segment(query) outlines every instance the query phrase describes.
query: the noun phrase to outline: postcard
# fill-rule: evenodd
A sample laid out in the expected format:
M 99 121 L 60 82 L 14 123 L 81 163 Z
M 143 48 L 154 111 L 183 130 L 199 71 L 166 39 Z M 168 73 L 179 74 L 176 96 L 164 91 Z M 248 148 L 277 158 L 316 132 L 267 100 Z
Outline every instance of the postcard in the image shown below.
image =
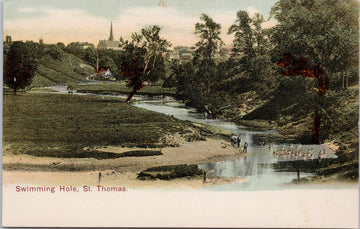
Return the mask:
M 227 0 L 105 0 L 4 0 L 3 5 L 3 91 L 2 188 L 2 225 L 6 227 L 179 227 L 350 228 L 359 228 L 359 2 L 355 0 L 343 1 L 321 0 Z

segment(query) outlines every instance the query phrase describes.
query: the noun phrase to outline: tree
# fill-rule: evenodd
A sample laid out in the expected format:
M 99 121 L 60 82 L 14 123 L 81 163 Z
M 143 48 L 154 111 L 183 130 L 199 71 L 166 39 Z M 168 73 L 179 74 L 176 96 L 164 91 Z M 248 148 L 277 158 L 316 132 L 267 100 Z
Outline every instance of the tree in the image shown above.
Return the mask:
M 96 66 L 97 58 L 97 50 L 93 47 L 88 47 L 87 49 L 86 47 L 85 54 L 85 60 L 89 63 L 94 67 Z
M 255 90 L 260 97 L 265 97 L 270 94 L 272 89 L 276 87 L 276 81 L 274 75 L 274 66 L 269 55 L 270 48 L 267 30 L 262 28 L 262 24 L 264 20 L 263 16 L 257 13 L 251 19 L 246 11 L 237 11 L 237 18 L 235 24 L 231 25 L 228 31 L 228 34 L 234 34 L 232 57 L 229 63 L 235 62 L 236 64 L 232 67 L 231 71 L 240 75 L 240 82 L 244 85 L 239 85 L 240 92 L 251 90 Z
M 115 75 L 117 75 L 118 70 L 116 65 L 112 58 L 111 58 L 108 56 L 105 55 L 103 56 L 99 59 L 99 68 L 109 68 L 111 72 Z
M 172 44 L 165 39 L 160 38 L 159 34 L 161 29 L 158 25 L 156 25 L 149 27 L 145 28 L 141 31 L 143 36 L 146 40 L 146 42 L 144 46 L 146 50 L 146 52 L 144 58 L 145 62 L 145 66 L 144 71 L 147 71 L 145 75 L 149 75 L 152 69 L 154 69 L 156 64 L 163 60 L 162 54 L 167 51 L 167 50 L 171 45 Z M 162 66 L 163 68 L 163 63 Z
M 272 30 L 271 38 L 275 47 L 273 53 L 274 58 L 278 59 L 278 65 L 289 69 L 283 74 L 291 76 L 301 75 L 305 77 L 315 78 L 314 85 L 317 80 L 318 96 L 314 100 L 312 107 L 316 115 L 313 129 L 312 142 L 319 143 L 320 125 L 329 124 L 329 122 L 325 122 L 324 118 L 329 118 L 329 106 L 326 105 L 326 98 L 325 93 L 331 84 L 341 72 L 342 77 L 350 70 L 358 67 L 358 2 L 349 0 L 340 1 L 332 0 L 293 0 L 291 1 L 279 0 L 272 9 L 271 14 L 280 22 Z M 280 59 L 281 54 L 285 57 Z
M 235 38 L 233 41 L 233 46 L 232 53 L 233 51 L 233 56 L 237 56 L 244 55 L 247 57 L 253 57 L 255 54 L 253 47 L 254 43 L 253 29 L 252 31 L 251 24 L 252 20 L 251 19 L 246 11 L 239 11 L 238 10 L 237 15 L 236 23 L 230 26 L 228 30 L 228 34 L 235 34 Z
M 17 42 L 13 42 L 8 53 L 5 64 L 4 81 L 6 85 L 13 89 L 15 96 L 18 89 L 22 89 L 31 84 L 32 78 L 34 77 L 37 66 L 37 62 L 36 57 L 30 44 L 24 43 L 20 41 L 15 41 Z
M 60 42 L 59 41 L 56 45 L 62 50 L 64 51 L 66 47 L 64 43 Z
M 134 88 L 125 101 L 129 102 L 135 93 L 139 90 L 144 87 L 143 81 L 148 80 L 154 82 L 159 78 L 158 74 L 164 69 L 164 65 L 163 58 L 162 54 L 168 50 L 166 49 L 172 45 L 166 39 L 160 38 L 159 34 L 161 29 L 157 24 L 153 26 L 147 27 L 141 30 L 141 35 L 134 33 L 132 35 L 132 42 L 124 41 L 122 38 L 121 44 L 125 51 L 122 62 L 121 67 L 123 74 L 129 78 L 128 86 Z M 143 38 L 145 40 L 143 43 Z
M 200 41 L 196 43 L 196 49 L 194 57 L 194 61 L 195 65 L 200 66 L 210 66 L 214 64 L 214 57 L 216 53 L 219 49 L 224 43 L 220 37 L 221 29 L 221 25 L 214 22 L 212 18 L 205 14 L 201 14 L 200 18 L 204 23 L 195 23 L 195 34 L 199 34 Z
M 195 34 L 198 34 L 200 41 L 196 43 L 196 48 L 193 61 L 194 65 L 197 69 L 196 75 L 194 79 L 194 83 L 195 83 L 200 87 L 202 96 L 206 96 L 210 93 L 211 87 L 216 82 L 216 64 L 214 59 L 215 55 L 219 50 L 222 45 L 224 44 L 220 37 L 221 29 L 221 25 L 216 23 L 212 18 L 205 14 L 201 14 L 200 18 L 204 23 L 195 23 Z
M 334 0 L 294 0 L 290 1 L 284 0 L 279 0 L 272 9 L 271 15 L 277 19 L 279 23 L 272 30 L 271 39 L 275 47 L 273 53 L 274 59 L 280 59 L 285 52 L 291 53 L 295 56 L 303 56 L 309 59 L 314 65 L 319 64 L 323 66 L 326 76 L 332 79 L 335 73 L 346 73 L 351 69 L 358 66 L 358 41 L 359 37 L 358 30 L 358 18 L 359 2 L 352 0 L 346 0 L 342 1 Z
M 61 60 L 64 54 L 63 50 L 56 45 L 52 45 L 54 44 L 51 45 L 47 45 L 46 50 L 46 54 L 50 55 L 53 59 L 57 60 Z

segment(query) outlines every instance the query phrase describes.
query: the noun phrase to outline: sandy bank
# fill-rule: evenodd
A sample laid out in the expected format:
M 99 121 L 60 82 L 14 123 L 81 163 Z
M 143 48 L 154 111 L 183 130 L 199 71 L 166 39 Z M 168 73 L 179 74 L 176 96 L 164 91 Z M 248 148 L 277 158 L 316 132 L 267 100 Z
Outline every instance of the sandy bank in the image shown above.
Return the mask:
M 203 177 L 198 177 L 189 179 L 185 178 L 168 181 L 163 181 L 159 180 L 153 181 L 140 181 L 135 178 L 138 173 L 146 168 L 163 165 L 188 164 L 201 164 L 213 162 L 240 158 L 245 155 L 237 148 L 232 147 L 229 143 L 213 139 L 207 139 L 207 141 L 191 142 L 181 142 L 179 147 L 165 147 L 161 151 L 164 155 L 145 157 L 125 157 L 114 159 L 99 160 L 92 158 L 62 158 L 38 157 L 27 155 L 16 155 L 3 153 L 3 164 L 11 164 L 16 163 L 20 164 L 45 165 L 63 165 L 92 166 L 91 171 L 77 172 L 55 171 L 18 171 L 14 169 L 9 171 L 3 171 L 3 184 L 13 184 L 17 183 L 51 185 L 63 184 L 70 185 L 95 185 L 99 184 L 99 171 L 102 175 L 101 180 L 101 185 L 120 185 L 132 188 L 144 187 L 181 188 L 195 188 L 207 185 L 237 182 L 243 181 L 245 179 L 235 178 L 212 178 L 208 177 L 207 182 L 203 184 Z M 141 148 L 112 147 L 101 148 L 97 149 L 100 151 L 118 153 L 139 149 Z M 97 168 L 106 168 L 104 169 L 95 169 Z

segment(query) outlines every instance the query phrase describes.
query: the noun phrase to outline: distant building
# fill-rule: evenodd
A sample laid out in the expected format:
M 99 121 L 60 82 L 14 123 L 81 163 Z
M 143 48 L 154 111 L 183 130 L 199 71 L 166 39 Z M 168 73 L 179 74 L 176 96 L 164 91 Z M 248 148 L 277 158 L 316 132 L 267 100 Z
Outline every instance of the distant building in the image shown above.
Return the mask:
M 193 54 L 191 53 L 185 52 L 187 53 L 182 53 L 180 56 L 180 60 L 183 61 L 188 61 L 193 59 Z
M 111 21 L 110 34 L 108 40 L 99 40 L 99 44 L 97 45 L 97 49 L 109 49 L 118 50 L 122 50 L 122 48 L 120 46 L 120 41 L 115 41 L 114 39 L 112 26 L 112 22 Z
M 109 67 L 105 68 L 101 68 L 97 70 L 95 70 L 95 72 L 87 77 L 87 79 L 100 80 L 115 80 L 115 78 L 112 74 L 109 68 Z
M 90 47 L 96 48 L 95 47 L 92 43 L 86 42 L 71 42 L 69 45 L 69 46 L 76 47 L 83 49 L 86 49 Z
M 195 51 L 194 47 L 178 46 L 176 47 L 173 48 L 173 49 L 166 53 L 166 59 L 171 61 L 172 60 L 188 61 L 193 59 L 193 56 Z

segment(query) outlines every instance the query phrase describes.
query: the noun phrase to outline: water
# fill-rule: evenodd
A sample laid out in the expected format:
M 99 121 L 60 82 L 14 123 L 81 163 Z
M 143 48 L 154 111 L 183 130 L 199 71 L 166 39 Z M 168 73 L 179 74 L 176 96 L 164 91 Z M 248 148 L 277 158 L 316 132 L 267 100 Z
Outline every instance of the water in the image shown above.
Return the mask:
M 134 106 L 161 113 L 173 116 L 181 120 L 185 120 L 202 123 L 219 127 L 241 136 L 241 145 L 243 146 L 246 141 L 248 145 L 248 153 L 247 157 L 229 161 L 224 161 L 199 165 L 199 168 L 212 171 L 212 175 L 220 177 L 242 177 L 247 179 L 244 182 L 231 184 L 206 186 L 204 189 L 218 191 L 235 191 L 266 190 L 277 190 L 293 188 L 298 188 L 298 185 L 288 185 L 292 180 L 297 178 L 296 172 L 279 172 L 270 166 L 264 166 L 264 164 L 269 164 L 281 161 L 311 159 L 311 157 L 296 157 L 293 155 L 273 155 L 273 152 L 280 152 L 284 149 L 294 151 L 300 148 L 302 152 L 312 152 L 314 158 L 318 157 L 319 151 L 324 152 L 325 149 L 327 153 L 326 158 L 335 157 L 334 152 L 324 145 L 278 145 L 274 144 L 270 150 L 269 145 L 263 146 L 259 146 L 254 140 L 254 136 L 260 134 L 276 134 L 276 130 L 256 131 L 247 129 L 234 123 L 216 119 L 204 119 L 202 114 L 198 113 L 195 108 L 188 108 L 183 104 L 176 101 L 172 97 L 160 98 L 149 98 L 141 96 L 136 96 Z M 59 93 L 67 93 L 66 87 L 48 87 Z M 309 173 L 301 173 L 300 176 L 303 177 L 313 175 Z M 126 95 L 116 95 L 116 97 L 126 97 Z M 93 94 L 99 96 L 105 96 L 103 95 Z
M 215 119 L 204 119 L 202 115 L 192 108 L 187 108 L 182 104 L 176 101 L 168 102 L 152 102 L 140 101 L 135 104 L 135 106 L 173 116 L 179 119 L 207 124 L 223 128 L 241 136 L 241 145 L 243 146 L 246 141 L 248 144 L 248 155 L 247 157 L 229 161 L 224 161 L 199 165 L 199 168 L 212 171 L 212 175 L 220 177 L 246 177 L 245 181 L 241 183 L 228 184 L 222 185 L 215 185 L 204 187 L 205 190 L 226 191 L 239 191 L 262 190 L 276 190 L 287 189 L 300 186 L 287 185 L 293 180 L 297 178 L 297 173 L 293 172 L 279 172 L 270 166 L 263 165 L 268 164 L 275 163 L 279 161 L 300 160 L 310 160 L 311 156 L 307 156 L 306 158 L 293 155 L 273 155 L 273 152 L 280 152 L 283 150 L 289 150 L 296 151 L 297 149 L 307 153 L 310 152 L 313 154 L 313 158 L 317 158 L 320 150 L 323 154 L 326 149 L 326 158 L 335 157 L 334 152 L 324 145 L 273 145 L 270 149 L 268 144 L 264 146 L 259 146 L 254 140 L 254 136 L 260 134 L 276 134 L 276 130 L 259 131 L 255 131 L 247 129 L 234 123 Z M 308 173 L 300 173 L 300 177 L 310 176 L 314 174 Z

